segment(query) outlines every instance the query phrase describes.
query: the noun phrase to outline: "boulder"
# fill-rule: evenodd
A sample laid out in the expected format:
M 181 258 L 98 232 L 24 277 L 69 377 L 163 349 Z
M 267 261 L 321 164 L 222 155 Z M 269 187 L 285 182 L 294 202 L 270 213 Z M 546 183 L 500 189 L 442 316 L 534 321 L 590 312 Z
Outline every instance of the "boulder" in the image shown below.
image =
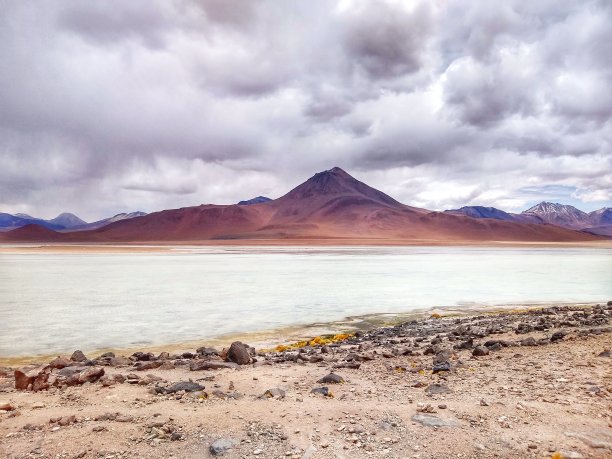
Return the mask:
M 317 383 L 322 384 L 338 384 L 343 383 L 345 382 L 344 378 L 334 373 L 329 373 L 329 374 L 318 380 Z
M 68 359 L 60 356 L 59 356 L 53 360 L 49 363 L 49 366 L 54 369 L 61 369 L 69 366 L 74 365 L 74 361 Z
M 14 371 L 15 381 L 15 388 L 19 390 L 25 390 L 29 389 L 36 391 L 46 389 L 49 387 L 48 380 L 51 369 L 47 364 L 29 369 L 18 369 Z
M 75 351 L 74 351 L 70 358 L 71 361 L 76 362 L 85 362 L 88 360 L 87 358 L 81 350 L 77 350 Z
M 238 341 L 231 344 L 229 349 L 227 353 L 226 360 L 232 362 L 236 363 L 240 365 L 245 365 L 251 363 L 251 358 L 248 346 Z

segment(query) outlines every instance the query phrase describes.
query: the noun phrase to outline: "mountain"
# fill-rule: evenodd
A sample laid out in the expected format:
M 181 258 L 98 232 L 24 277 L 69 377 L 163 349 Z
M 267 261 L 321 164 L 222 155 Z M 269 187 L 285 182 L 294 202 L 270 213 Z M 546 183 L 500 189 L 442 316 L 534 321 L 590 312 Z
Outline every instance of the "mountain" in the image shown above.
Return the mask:
M 35 224 L 48 229 L 57 230 L 62 230 L 66 228 L 63 225 L 51 222 L 46 220 L 35 218 L 25 214 L 16 214 L 14 215 L 6 213 L 0 213 L 0 232 L 7 231 L 31 224 Z
M 135 218 L 113 222 L 99 229 L 59 234 L 62 239 L 69 242 L 167 242 L 225 240 L 262 240 L 266 241 L 317 240 L 323 239 L 350 244 L 354 239 L 398 243 L 460 243 L 470 241 L 549 241 L 569 242 L 599 240 L 598 236 L 544 224 L 530 224 L 487 218 L 473 218 L 469 216 L 430 211 L 405 205 L 382 192 L 356 179 L 340 168 L 336 167 L 316 174 L 278 199 L 247 205 L 216 205 L 210 204 L 162 211 Z M 29 227 L 26 235 L 20 228 L 0 236 L 5 240 L 40 237 L 43 242 L 49 233 L 34 234 Z
M 476 218 L 487 218 L 524 223 L 542 224 L 546 223 L 570 229 L 584 230 L 594 234 L 609 235 L 612 231 L 612 208 L 604 208 L 588 213 L 588 214 L 570 205 L 546 202 L 542 202 L 519 214 L 508 213 L 494 207 L 472 206 L 465 206 L 458 209 L 448 210 L 444 212 L 456 215 L 464 215 Z
M 71 213 L 62 213 L 53 219 L 46 221 L 49 223 L 55 225 L 61 226 L 65 229 L 69 229 L 88 224 L 86 222 L 75 215 Z
M 108 218 L 96 221 L 91 223 L 87 223 L 71 228 L 72 231 L 94 230 L 102 227 L 114 222 L 125 220 L 133 218 L 140 217 L 147 215 L 145 212 L 137 211 L 138 212 L 124 213 L 120 213 Z
M 465 206 L 458 209 L 447 210 L 443 212 L 457 215 L 461 214 L 474 218 L 490 218 L 509 221 L 514 221 L 514 216 L 510 214 L 499 209 L 493 207 L 473 206 Z
M 97 229 L 111 223 L 122 220 L 147 215 L 143 212 L 133 212 L 131 213 L 121 213 L 109 218 L 96 221 L 97 222 L 88 223 L 71 213 L 63 213 L 52 219 L 48 220 L 33 217 L 26 214 L 17 214 L 13 215 L 6 213 L 0 213 L 0 232 L 7 231 L 25 226 L 31 224 L 35 224 L 42 227 L 57 231 L 76 231 Z
M 546 223 L 539 216 L 535 215 L 509 213 L 493 207 L 473 206 L 465 206 L 458 209 L 446 210 L 445 213 L 449 213 L 455 215 L 465 215 L 474 218 L 486 218 L 523 223 L 539 224 Z
M 588 214 L 589 216 L 590 223 L 595 226 L 612 225 L 612 208 L 608 207 L 593 211 Z
M 60 242 L 64 241 L 68 238 L 68 234 L 58 232 L 35 223 L 30 223 L 26 225 L 4 233 L 0 233 L 0 241 L 21 242 Z
M 567 228 L 581 229 L 592 225 L 588 214 L 570 205 L 565 205 L 556 203 L 542 202 L 521 213 L 523 215 L 540 217 L 544 222 Z
M 263 196 L 257 196 L 257 197 L 247 200 L 243 200 L 238 202 L 237 204 L 240 205 L 249 205 L 262 203 L 271 201 L 273 199 Z

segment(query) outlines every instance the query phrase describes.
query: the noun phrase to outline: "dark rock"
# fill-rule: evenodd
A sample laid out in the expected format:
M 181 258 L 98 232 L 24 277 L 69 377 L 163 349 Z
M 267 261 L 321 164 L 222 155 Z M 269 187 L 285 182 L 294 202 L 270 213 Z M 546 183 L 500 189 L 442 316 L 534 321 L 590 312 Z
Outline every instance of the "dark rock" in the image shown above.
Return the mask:
M 206 386 L 201 386 L 200 384 L 190 381 L 183 382 L 178 382 L 173 384 L 166 388 L 160 387 L 156 388 L 158 393 L 175 393 L 180 391 L 189 392 L 194 392 L 204 390 Z
M 191 359 L 195 357 L 195 355 L 193 353 L 189 352 L 185 352 L 181 354 L 181 358 L 186 359 Z
M 155 369 L 160 367 L 164 362 L 160 360 L 156 360 L 152 361 L 144 360 L 146 361 L 137 361 L 134 365 L 134 369 L 137 371 L 145 371 Z
M 488 355 L 490 351 L 488 350 L 490 349 L 485 346 L 478 346 L 473 350 L 472 355 L 475 356 L 484 356 Z
M 231 343 L 229 350 L 227 354 L 226 360 L 232 362 L 236 363 L 240 365 L 245 365 L 251 363 L 251 358 L 248 346 L 238 341 Z
M 149 352 L 150 353 L 137 352 L 133 354 L 132 353 L 132 358 L 137 361 L 151 361 L 156 360 L 156 358 L 154 354 Z M 114 358 L 114 353 L 113 356 Z
M 552 342 L 556 342 L 561 340 L 566 336 L 566 332 L 562 331 L 557 331 L 551 336 L 550 341 Z
M 442 361 L 444 362 L 439 362 L 434 364 L 432 369 L 433 373 L 436 373 L 444 371 L 450 371 L 452 366 L 450 362 L 448 361 Z
M 529 337 L 520 341 L 520 344 L 523 346 L 537 346 L 538 344 L 534 337 Z
M 220 354 L 219 353 L 216 349 L 208 347 L 201 347 L 196 350 L 197 355 L 198 354 L 204 356 L 217 356 Z
M 612 356 L 612 354 L 610 350 L 605 350 L 597 355 L 598 357 L 607 358 L 611 358 Z
M 75 350 L 69 359 L 75 362 L 85 362 L 88 360 L 87 358 L 82 351 L 78 350 Z
M 324 384 L 338 384 L 343 383 L 345 382 L 344 378 L 334 373 L 329 373 L 329 374 L 318 380 L 317 383 Z
M 499 340 L 489 340 L 484 343 L 484 346 L 490 351 L 500 351 L 503 347 L 507 345 L 507 343 Z
M 473 347 L 473 339 L 471 338 L 468 340 L 460 343 L 455 346 L 456 349 L 472 349 Z
M 332 394 L 328 387 L 324 386 L 323 387 L 313 388 L 310 393 L 322 395 L 327 397 L 331 397 L 333 395 Z
M 105 373 L 104 368 L 100 367 L 89 367 L 78 374 L 78 385 L 84 384 L 88 382 L 91 383 L 95 382 L 102 377 Z
M 49 366 L 54 369 L 61 369 L 69 366 L 74 364 L 74 362 L 68 359 L 59 356 L 53 360 L 49 363 Z
M 359 369 L 361 364 L 360 363 L 355 361 L 350 361 L 352 362 L 342 362 L 338 363 L 333 366 L 335 368 Z

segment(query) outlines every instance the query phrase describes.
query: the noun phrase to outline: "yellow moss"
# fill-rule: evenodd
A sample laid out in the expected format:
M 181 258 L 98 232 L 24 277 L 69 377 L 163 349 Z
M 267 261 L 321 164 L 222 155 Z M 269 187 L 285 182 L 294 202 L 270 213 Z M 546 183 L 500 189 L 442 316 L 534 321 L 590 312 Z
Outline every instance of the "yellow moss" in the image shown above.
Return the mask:
M 555 452 L 551 457 L 551 459 L 564 459 L 563 455 L 559 452 Z
M 425 374 L 425 371 L 422 369 L 418 371 L 418 374 L 423 375 Z
M 308 346 L 316 347 L 339 342 L 346 340 L 354 336 L 355 335 L 346 333 L 344 334 L 340 334 L 325 336 L 317 336 L 308 340 L 303 340 L 288 344 L 277 345 L 272 351 L 277 352 L 284 352 L 289 350 L 302 348 Z M 263 352 L 267 352 L 271 350 L 262 349 Z

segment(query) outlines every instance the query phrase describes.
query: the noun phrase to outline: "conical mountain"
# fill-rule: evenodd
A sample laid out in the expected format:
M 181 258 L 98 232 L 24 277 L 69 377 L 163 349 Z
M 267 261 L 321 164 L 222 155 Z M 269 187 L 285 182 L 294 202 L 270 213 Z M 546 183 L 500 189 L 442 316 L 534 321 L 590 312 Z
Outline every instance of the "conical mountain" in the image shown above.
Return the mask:
M 278 199 L 249 205 L 205 205 L 160 211 L 136 218 L 115 222 L 97 230 L 74 232 L 63 235 L 76 242 L 112 242 L 116 241 L 135 242 L 165 242 L 225 240 L 264 240 L 269 241 L 332 240 L 342 244 L 349 244 L 356 240 L 372 243 L 429 243 L 475 241 L 576 241 L 598 240 L 597 236 L 548 225 L 536 225 L 435 212 L 404 205 L 382 192 L 356 179 L 338 166 L 316 174 Z M 7 240 L 19 236 L 18 229 L 0 236 Z

